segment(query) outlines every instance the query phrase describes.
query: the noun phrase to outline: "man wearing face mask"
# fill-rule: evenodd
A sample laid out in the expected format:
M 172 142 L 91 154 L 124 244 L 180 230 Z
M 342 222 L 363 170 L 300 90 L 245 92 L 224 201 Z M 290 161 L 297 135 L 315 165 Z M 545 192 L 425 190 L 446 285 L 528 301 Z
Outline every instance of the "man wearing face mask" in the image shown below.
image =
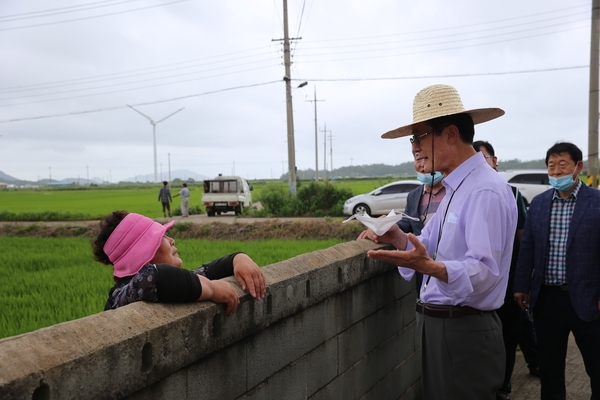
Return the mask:
M 521 244 L 514 285 L 514 299 L 521 308 L 532 311 L 537 338 L 541 386 L 541 399 L 566 399 L 565 362 L 569 334 L 572 332 L 583 358 L 585 369 L 590 378 L 592 399 L 600 399 L 600 192 L 583 184 L 578 177 L 583 168 L 582 151 L 572 143 L 557 143 L 548 150 L 545 158 L 550 184 L 555 187 L 533 198 L 530 206 Z
M 442 180 L 444 176 L 441 172 L 437 171 L 433 174 L 424 172 L 425 165 L 422 158 L 419 157 L 419 153 L 413 151 L 415 169 L 417 173 L 417 179 L 423 183 L 423 187 L 418 187 L 409 192 L 404 213 L 410 216 L 419 218 L 418 221 L 406 218 L 399 220 L 397 224 L 400 229 L 406 233 L 412 233 L 416 236 L 420 235 L 423 228 L 426 224 L 436 212 L 446 192 L 445 188 L 442 184 Z M 415 282 L 418 297 L 422 285 L 423 275 L 417 271 L 415 274 Z

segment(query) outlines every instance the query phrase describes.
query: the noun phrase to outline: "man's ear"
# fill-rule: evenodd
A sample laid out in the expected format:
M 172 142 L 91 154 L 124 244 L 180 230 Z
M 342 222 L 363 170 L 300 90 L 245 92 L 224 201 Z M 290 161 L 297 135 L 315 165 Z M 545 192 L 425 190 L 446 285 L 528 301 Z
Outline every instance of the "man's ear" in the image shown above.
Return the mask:
M 447 139 L 450 144 L 455 144 L 459 139 L 460 135 L 458 129 L 455 125 L 451 124 L 446 128 L 447 136 L 448 134 L 448 139 Z

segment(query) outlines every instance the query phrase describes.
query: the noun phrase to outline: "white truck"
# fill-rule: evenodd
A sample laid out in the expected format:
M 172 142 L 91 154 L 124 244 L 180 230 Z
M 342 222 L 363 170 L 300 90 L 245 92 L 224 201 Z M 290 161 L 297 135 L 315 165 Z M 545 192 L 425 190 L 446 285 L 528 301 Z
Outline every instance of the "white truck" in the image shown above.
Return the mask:
M 252 204 L 251 193 L 253 187 L 249 185 L 247 181 L 241 177 L 237 176 L 224 176 L 220 174 L 214 180 L 204 180 L 204 192 L 202 196 L 202 202 L 206 209 L 207 215 L 211 217 L 225 212 L 234 211 L 236 216 L 243 213 L 244 208 L 248 207 Z

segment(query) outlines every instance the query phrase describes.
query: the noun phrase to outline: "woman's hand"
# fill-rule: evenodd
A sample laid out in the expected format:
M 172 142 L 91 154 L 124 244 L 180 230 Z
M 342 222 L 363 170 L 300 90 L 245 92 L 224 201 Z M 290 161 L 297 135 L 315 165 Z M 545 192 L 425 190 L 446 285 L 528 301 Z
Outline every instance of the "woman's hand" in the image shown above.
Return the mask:
M 259 266 L 247 255 L 243 253 L 240 253 L 235 256 L 233 261 L 234 271 L 234 276 L 243 290 L 247 289 L 251 296 L 258 300 L 263 299 L 265 295 L 266 288 L 264 276 Z
M 203 276 L 198 275 L 198 277 L 202 286 L 202 294 L 198 300 L 208 300 L 217 303 L 222 303 L 226 304 L 226 314 L 229 315 L 233 314 L 236 310 L 240 301 L 237 293 L 233 286 L 226 281 L 216 280 L 210 280 Z
M 240 302 L 238 295 L 234 288 L 228 282 L 219 280 L 210 281 L 213 288 L 214 294 L 210 300 L 216 303 L 225 303 L 227 307 L 226 310 L 226 314 L 229 315 L 233 314 L 236 310 Z

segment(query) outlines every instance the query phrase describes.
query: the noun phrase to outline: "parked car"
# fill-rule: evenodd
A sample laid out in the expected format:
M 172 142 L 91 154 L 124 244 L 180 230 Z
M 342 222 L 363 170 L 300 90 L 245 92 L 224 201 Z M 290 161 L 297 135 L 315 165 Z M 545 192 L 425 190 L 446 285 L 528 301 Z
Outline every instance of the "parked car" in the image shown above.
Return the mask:
M 371 216 L 375 216 L 387 214 L 393 209 L 397 211 L 404 211 L 406 204 L 407 195 L 413 189 L 422 185 L 422 183 L 416 180 L 403 180 L 387 184 L 368 193 L 355 196 L 347 200 L 344 205 L 343 210 L 345 215 L 361 214 L 365 213 Z
M 221 174 L 212 180 L 204 180 L 203 184 L 204 190 L 202 197 L 202 203 L 206 208 L 207 216 L 213 217 L 222 213 L 233 211 L 237 215 L 242 214 L 244 209 L 250 206 L 252 202 L 251 192 L 253 188 L 244 178 L 237 176 L 222 176 Z
M 534 169 L 532 170 L 521 170 L 503 171 L 499 172 L 510 184 L 516 187 L 520 191 L 527 206 L 529 205 L 533 197 L 553 187 L 549 183 L 548 174 L 547 170 L 541 169 Z

